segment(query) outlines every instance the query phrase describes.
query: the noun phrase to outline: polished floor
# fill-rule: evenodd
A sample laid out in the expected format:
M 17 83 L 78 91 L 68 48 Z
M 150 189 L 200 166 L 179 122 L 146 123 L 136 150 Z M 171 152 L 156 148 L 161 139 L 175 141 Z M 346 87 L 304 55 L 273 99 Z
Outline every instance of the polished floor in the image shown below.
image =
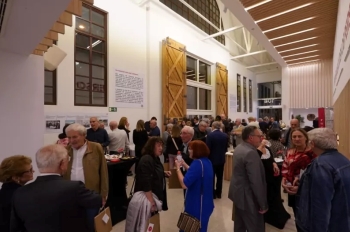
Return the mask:
M 233 231 L 234 224 L 231 219 L 232 211 L 232 203 L 227 196 L 229 185 L 229 181 L 224 181 L 223 188 L 223 194 L 222 199 L 214 199 L 215 207 L 213 214 L 210 219 L 209 225 L 208 232 L 228 232 Z M 178 230 L 176 226 L 179 215 L 182 209 L 183 201 L 183 194 L 182 190 L 178 189 L 168 189 L 168 200 L 169 210 L 167 211 L 161 212 L 160 217 L 161 228 L 161 232 L 177 232 Z M 266 225 L 266 232 L 277 232 L 281 231 L 286 232 L 292 232 L 296 231 L 294 221 L 294 217 L 291 209 L 285 204 L 285 208 L 292 215 L 292 219 L 289 220 L 283 230 L 280 230 L 267 224 Z M 114 226 L 112 232 L 119 232 L 124 231 L 125 227 L 125 221 L 122 221 Z M 287 202 L 287 196 L 284 192 L 281 196 L 285 199 L 285 203 Z M 132 177 L 129 177 L 127 182 L 132 183 Z M 129 187 L 127 191 L 129 191 Z

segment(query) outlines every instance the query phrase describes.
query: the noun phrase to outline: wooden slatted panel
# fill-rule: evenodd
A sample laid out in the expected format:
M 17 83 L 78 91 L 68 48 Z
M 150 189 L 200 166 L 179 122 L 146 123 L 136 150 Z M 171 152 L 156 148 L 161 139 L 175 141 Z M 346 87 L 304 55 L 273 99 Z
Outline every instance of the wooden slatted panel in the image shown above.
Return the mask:
M 72 14 L 65 11 L 65 12 L 62 13 L 58 20 L 58 22 L 68 26 L 72 26 L 73 24 Z
M 349 134 L 350 128 L 349 120 L 350 116 L 350 108 L 345 106 L 350 106 L 350 81 L 349 81 L 344 88 L 333 106 L 334 112 L 334 129 L 337 134 L 338 134 L 339 138 L 339 142 L 338 149 L 341 153 L 349 158 L 350 158 L 350 138 Z
M 56 32 L 60 34 L 64 34 L 65 32 L 65 28 L 64 24 L 63 24 L 56 22 L 51 29 L 51 31 Z
M 332 104 L 332 67 L 333 65 L 332 60 L 322 61 L 313 63 L 309 63 L 298 65 L 288 67 L 288 73 L 290 80 L 290 108 L 311 108 L 330 107 Z M 305 60 L 294 61 L 297 62 L 301 62 Z
M 50 31 L 46 34 L 45 38 L 52 39 L 50 40 L 57 41 L 58 39 L 58 33 L 56 32 Z
M 36 55 L 43 56 L 43 53 L 45 52 L 38 50 L 34 50 L 32 54 Z
M 48 46 L 40 44 L 34 49 L 37 50 L 46 52 L 48 48 Z
M 228 115 L 228 72 L 227 67 L 217 62 L 216 67 L 216 103 L 217 101 L 216 108 L 216 115 L 220 115 L 223 114 Z
M 186 114 L 187 107 L 186 94 L 186 63 L 185 46 L 167 37 L 163 42 L 162 49 L 162 112 L 164 121 L 168 118 L 183 118 Z
M 333 50 L 329 48 L 334 48 L 334 39 L 336 27 L 338 5 L 339 1 L 333 0 L 315 0 L 311 1 L 299 0 L 288 1 L 274 0 L 267 3 L 263 4 L 248 11 L 253 19 L 257 21 L 301 6 L 309 3 L 313 3 L 308 6 L 268 19 L 258 23 L 259 27 L 264 31 L 278 27 L 308 18 L 316 17 L 313 19 L 265 33 L 268 39 L 271 39 L 301 31 L 313 28 L 317 28 L 314 30 L 287 37 L 271 41 L 275 46 L 317 36 L 317 39 L 305 41 L 302 44 L 298 43 L 288 45 L 288 48 L 284 46 L 276 48 L 278 51 L 290 49 L 313 44 L 316 40 L 325 51 L 318 51 L 319 58 L 324 59 L 331 59 L 333 55 Z M 245 0 L 240 0 L 244 7 L 247 7 L 263 1 Z M 290 53 L 295 54 L 300 52 L 300 50 L 296 50 Z M 305 57 L 309 55 L 306 53 Z
M 45 38 L 39 43 L 43 45 L 50 46 L 50 48 L 53 44 L 53 40 L 52 40 Z
M 82 14 L 82 1 L 80 0 L 72 0 L 70 4 L 68 6 L 66 10 L 66 12 L 70 13 L 77 16 L 81 16 Z

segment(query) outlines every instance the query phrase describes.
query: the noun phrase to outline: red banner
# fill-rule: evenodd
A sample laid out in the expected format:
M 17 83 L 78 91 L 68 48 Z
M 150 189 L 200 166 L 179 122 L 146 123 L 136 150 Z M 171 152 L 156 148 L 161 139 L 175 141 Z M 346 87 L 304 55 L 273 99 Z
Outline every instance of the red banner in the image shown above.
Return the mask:
M 319 128 L 324 128 L 325 126 L 325 108 L 318 108 L 318 124 Z

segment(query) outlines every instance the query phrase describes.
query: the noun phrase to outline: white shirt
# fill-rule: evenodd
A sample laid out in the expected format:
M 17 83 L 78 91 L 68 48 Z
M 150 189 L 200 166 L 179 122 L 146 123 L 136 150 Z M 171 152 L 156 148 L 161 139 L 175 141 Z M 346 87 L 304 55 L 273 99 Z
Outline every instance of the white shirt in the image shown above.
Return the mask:
M 130 150 L 129 146 L 129 142 L 126 131 L 124 130 L 118 129 L 116 129 L 109 133 L 109 141 L 110 139 L 109 150 L 112 151 L 117 151 L 122 148 L 123 149 L 127 155 L 129 150 Z
M 85 141 L 85 143 L 81 148 L 77 149 L 74 149 L 73 147 L 73 160 L 71 172 L 71 180 L 79 181 L 83 181 L 81 182 L 85 183 L 84 171 L 83 166 L 83 157 L 86 151 L 87 147 L 87 143 Z
M 51 175 L 62 176 L 60 174 L 56 173 L 42 173 L 38 176 L 47 176 Z

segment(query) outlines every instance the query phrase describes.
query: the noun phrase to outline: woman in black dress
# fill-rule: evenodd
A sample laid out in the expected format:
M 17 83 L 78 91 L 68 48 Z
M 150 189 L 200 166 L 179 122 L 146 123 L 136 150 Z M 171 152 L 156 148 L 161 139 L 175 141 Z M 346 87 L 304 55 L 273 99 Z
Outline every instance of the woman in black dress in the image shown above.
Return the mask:
M 137 168 L 138 162 L 141 157 L 141 152 L 148 140 L 148 135 L 144 125 L 145 124 L 143 120 L 138 120 L 136 127 L 137 128 L 133 130 L 133 142 L 135 145 L 135 155 L 137 158 L 137 160 L 135 164 L 135 171 Z
M 283 229 L 287 221 L 291 217 L 285 209 L 282 202 L 281 196 L 280 175 L 280 171 L 275 161 L 274 160 L 273 155 L 270 149 L 266 145 L 267 141 L 263 140 L 258 148 L 258 152 L 260 156 L 265 169 L 265 174 L 267 185 L 267 197 L 269 209 L 264 215 L 265 222 L 279 229 Z

